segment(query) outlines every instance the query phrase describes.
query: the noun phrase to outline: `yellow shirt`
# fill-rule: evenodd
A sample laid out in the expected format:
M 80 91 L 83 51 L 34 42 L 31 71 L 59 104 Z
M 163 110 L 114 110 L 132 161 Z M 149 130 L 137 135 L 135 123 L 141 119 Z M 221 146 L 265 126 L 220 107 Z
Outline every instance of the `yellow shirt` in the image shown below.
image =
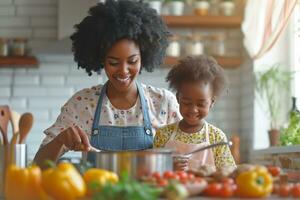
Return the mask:
M 234 159 L 231 153 L 230 148 L 226 145 L 221 145 L 223 146 L 218 146 L 212 149 L 214 156 L 215 164 L 218 169 L 224 166 L 236 166 Z M 173 139 L 189 144 L 197 144 L 205 142 L 206 138 L 205 130 L 204 126 L 201 130 L 195 133 L 186 133 L 182 131 L 178 128 L 178 131 Z M 154 147 L 159 148 L 164 147 L 167 142 L 170 138 L 177 125 L 178 121 L 177 123 L 170 124 L 161 128 L 157 130 L 154 140 Z M 227 140 L 225 133 L 218 128 L 208 123 L 209 143 L 211 144 L 219 142 L 226 142 Z

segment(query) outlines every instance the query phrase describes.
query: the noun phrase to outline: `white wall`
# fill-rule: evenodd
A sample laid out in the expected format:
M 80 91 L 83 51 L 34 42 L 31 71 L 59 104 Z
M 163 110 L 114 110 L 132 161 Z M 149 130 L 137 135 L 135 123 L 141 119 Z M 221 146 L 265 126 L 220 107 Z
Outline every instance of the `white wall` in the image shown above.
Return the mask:
M 41 141 L 44 136 L 42 132 L 54 122 L 59 113 L 60 108 L 69 97 L 75 92 L 85 87 L 89 87 L 105 81 L 105 77 L 88 76 L 83 70 L 78 70 L 70 56 L 54 55 L 45 55 L 39 57 L 40 61 L 40 65 L 38 69 L 24 69 L 0 68 L 0 104 L 9 104 L 11 108 L 21 113 L 28 111 L 33 113 L 35 117 L 35 123 L 27 141 L 29 152 L 29 158 L 33 158 Z M 14 37 L 21 36 L 31 38 L 30 46 L 34 49 L 47 46 L 50 42 L 55 40 L 57 31 L 57 0 L 0 0 L 0 37 Z M 252 130 L 253 114 L 252 109 L 253 105 L 253 88 L 252 69 L 248 63 L 241 68 L 230 70 L 226 70 L 230 84 L 228 94 L 218 102 L 209 115 L 208 120 L 223 130 L 228 136 L 231 134 L 239 134 L 244 137 L 241 142 L 247 144 L 251 141 Z M 140 78 L 144 83 L 153 85 L 159 87 L 168 87 L 164 80 L 169 69 L 161 68 L 150 74 L 143 72 Z M 242 152 L 248 152 L 249 150 L 247 145 L 242 145 Z M 239 33 L 237 37 L 241 37 Z

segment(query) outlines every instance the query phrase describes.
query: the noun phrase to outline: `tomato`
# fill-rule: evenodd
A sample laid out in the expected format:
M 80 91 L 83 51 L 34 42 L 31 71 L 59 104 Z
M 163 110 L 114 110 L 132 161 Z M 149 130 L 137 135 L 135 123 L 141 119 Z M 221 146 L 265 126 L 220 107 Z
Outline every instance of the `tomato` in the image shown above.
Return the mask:
M 168 179 L 172 179 L 170 178 L 174 177 L 174 172 L 172 171 L 165 171 L 163 174 L 163 178 Z
M 281 171 L 281 168 L 276 166 L 268 166 L 267 168 L 269 173 L 274 177 L 275 177 L 279 175 Z
M 290 194 L 292 188 L 291 184 L 281 184 L 279 187 L 278 191 L 278 195 L 281 197 L 288 197 Z
M 184 171 L 177 171 L 176 173 L 179 177 L 180 180 L 184 179 L 188 179 L 188 174 Z
M 218 196 L 222 187 L 223 186 L 219 183 L 211 183 L 205 188 L 204 193 L 205 195 L 213 197 L 211 196 Z
M 291 192 L 292 196 L 296 198 L 297 196 L 299 199 L 300 195 L 300 183 L 296 183 L 298 184 L 295 184 L 291 190 Z
M 189 180 L 194 180 L 195 179 L 195 175 L 191 173 L 187 173 L 189 174 L 187 175 Z
M 228 178 L 224 178 L 220 181 L 224 184 L 234 184 L 234 179 L 230 178 L 226 177 Z
M 162 179 L 158 179 L 157 184 L 158 186 L 163 187 L 167 186 L 168 184 L 168 180 L 166 179 L 160 178 Z
M 234 193 L 234 189 L 231 184 L 230 184 L 224 183 L 226 184 L 223 184 L 219 192 L 218 196 L 224 198 L 232 197 Z
M 157 180 L 161 178 L 161 176 L 159 172 L 155 172 L 152 174 L 152 178 L 153 177 Z

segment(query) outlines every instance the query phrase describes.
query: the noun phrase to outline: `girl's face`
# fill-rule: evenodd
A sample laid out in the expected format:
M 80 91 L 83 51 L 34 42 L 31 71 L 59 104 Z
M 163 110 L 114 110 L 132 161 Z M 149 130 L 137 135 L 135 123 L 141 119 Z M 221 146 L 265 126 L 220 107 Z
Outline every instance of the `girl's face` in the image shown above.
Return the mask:
M 180 107 L 180 112 L 183 117 L 183 119 L 188 125 L 193 126 L 199 126 L 202 124 L 202 120 L 207 116 L 212 105 L 214 101 L 211 84 L 201 81 L 197 81 L 195 82 L 190 82 L 182 83 L 177 93 L 177 97 Z
M 104 68 L 109 80 L 111 86 L 119 92 L 127 92 L 131 89 L 136 87 L 134 81 L 138 74 L 140 70 L 141 66 L 141 57 L 139 48 L 135 42 L 131 40 L 123 39 L 115 43 L 108 52 L 105 58 L 104 64 Z

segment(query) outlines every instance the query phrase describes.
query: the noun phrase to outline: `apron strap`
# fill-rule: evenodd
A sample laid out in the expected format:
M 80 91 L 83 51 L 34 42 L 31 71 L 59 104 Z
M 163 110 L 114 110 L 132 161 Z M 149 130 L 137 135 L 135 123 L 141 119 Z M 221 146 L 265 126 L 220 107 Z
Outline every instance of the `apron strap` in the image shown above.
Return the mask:
M 148 110 L 149 110 L 147 102 L 145 98 L 145 96 L 141 86 L 137 81 L 136 83 L 138 91 L 141 104 L 143 115 L 143 120 L 146 133 L 146 134 L 151 135 L 152 135 L 152 132 L 151 123 Z

